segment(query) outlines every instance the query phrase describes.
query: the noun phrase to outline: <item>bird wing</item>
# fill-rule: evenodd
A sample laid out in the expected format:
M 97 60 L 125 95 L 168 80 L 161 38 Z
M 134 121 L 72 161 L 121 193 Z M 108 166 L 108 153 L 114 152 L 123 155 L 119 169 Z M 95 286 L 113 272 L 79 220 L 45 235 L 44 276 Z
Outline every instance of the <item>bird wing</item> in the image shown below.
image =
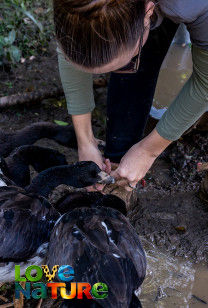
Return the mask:
M 58 213 L 44 198 L 25 193 L 24 190 L 16 187 L 2 187 L 0 190 L 0 260 L 24 260 L 30 257 L 37 249 L 40 245 L 48 241 L 53 227 L 60 215 Z
M 56 219 L 58 219 L 59 215 L 58 213 L 48 201 L 44 197 L 34 194 L 30 193 L 26 193 L 25 190 L 16 186 L 3 186 L 5 187 L 0 187 L 0 209 L 18 208 L 27 209 L 32 211 L 33 215 L 37 215 L 37 213 L 38 213 L 43 216 L 48 214 L 56 216 Z
M 104 307 L 116 307 L 120 308 L 129 307 L 133 291 L 139 287 L 144 279 L 146 271 L 146 260 L 144 252 L 137 234 L 126 218 L 121 213 L 114 209 L 98 207 L 94 209 L 84 208 L 76 209 L 69 213 L 63 215 L 59 221 L 55 226 L 50 239 L 48 258 L 47 262 L 51 267 L 56 264 L 62 265 L 67 264 L 73 266 L 75 273 L 75 277 L 77 282 L 81 281 L 93 284 L 99 282 L 103 282 L 108 285 L 109 295 L 106 299 L 98 302 Z
M 3 263 L 3 261 L 27 260 L 27 258 L 30 258 L 40 245 L 48 241 L 50 235 L 48 223 L 33 215 L 30 210 L 21 209 L 17 208 L 13 208 L 8 210 L 0 210 L 0 259 Z

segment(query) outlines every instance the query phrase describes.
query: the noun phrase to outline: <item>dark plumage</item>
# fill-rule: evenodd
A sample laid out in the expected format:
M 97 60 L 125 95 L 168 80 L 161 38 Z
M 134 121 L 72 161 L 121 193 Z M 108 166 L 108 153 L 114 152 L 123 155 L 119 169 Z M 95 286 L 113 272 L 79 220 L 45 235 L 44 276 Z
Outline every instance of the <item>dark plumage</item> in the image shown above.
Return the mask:
M 81 188 L 93 185 L 96 183 L 106 184 L 110 184 L 114 183 L 114 179 L 110 176 L 104 172 L 93 162 L 88 161 L 79 162 L 71 165 L 65 166 L 61 166 L 53 167 L 41 172 L 38 176 L 34 178 L 32 182 L 29 186 L 24 189 L 29 192 L 34 192 L 40 194 L 45 197 L 48 197 L 49 193 L 56 187 L 61 184 L 67 184 L 65 185 Z
M 77 148 L 77 143 L 75 134 L 74 130 L 72 126 L 60 126 L 52 123 L 46 122 L 39 122 L 28 126 L 22 129 L 15 132 L 5 132 L 2 130 L 0 130 L 0 157 L 6 157 L 16 148 L 22 145 L 30 145 L 34 143 L 38 140 L 43 138 L 47 138 L 52 139 L 59 143 L 59 144 L 73 148 Z
M 18 187 L 24 187 L 30 184 L 30 171 L 29 166 L 31 165 L 38 173 L 53 166 L 66 165 L 68 164 L 64 155 L 55 150 L 32 145 L 27 145 L 25 146 L 21 146 L 16 149 L 5 159 L 1 158 L 0 167 L 4 175 L 15 183 Z
M 74 268 L 75 273 L 75 277 L 74 281 L 81 282 L 88 282 L 92 285 L 97 282 L 103 282 L 107 284 L 109 291 L 108 296 L 105 300 L 90 301 L 86 301 L 86 307 L 127 308 L 139 307 L 139 301 L 134 293 L 142 283 L 145 277 L 146 269 L 146 261 L 145 254 L 138 236 L 136 232 L 127 219 L 118 211 L 114 209 L 101 207 L 93 208 L 88 208 L 82 207 L 68 212 L 62 216 L 56 224 L 51 235 L 46 263 L 52 268 L 56 263 L 60 265 L 69 264 Z M 79 300 L 72 300 L 64 302 L 63 307 L 78 307 Z
M 59 215 L 58 212 L 54 209 L 46 199 L 40 196 L 30 194 L 26 194 L 24 190 L 16 187 L 5 187 L 1 188 L 0 199 L 0 229 L 1 227 L 0 236 L 0 258 L 9 259 L 19 260 L 21 261 L 28 258 L 35 252 L 42 242 L 43 243 L 47 241 L 54 223 L 58 219 Z M 12 235 L 8 230 L 13 229 Z M 13 245 L 14 241 L 18 243 L 17 245 Z M 22 228 L 20 228 L 20 224 L 22 224 Z
M 22 262 L 22 266 L 23 272 L 27 266 L 30 261 L 29 265 L 34 264 L 41 264 L 45 255 L 48 241 L 52 227 L 59 216 L 59 214 L 43 196 L 47 197 L 51 190 L 60 184 L 66 184 L 77 187 L 91 185 L 100 182 L 112 180 L 112 178 L 100 170 L 100 169 L 94 162 L 83 162 L 68 166 L 64 166 L 51 168 L 42 172 L 33 180 L 32 184 L 23 189 L 15 186 L 6 186 L 0 187 L 0 264 L 0 276 L 0 281 L 6 282 L 13 279 L 14 267 L 14 262 Z
M 106 195 L 99 192 L 68 192 L 70 193 L 64 195 L 61 199 L 58 200 L 54 206 L 59 212 L 59 213 L 63 214 L 76 208 L 84 207 L 88 208 L 94 208 L 99 206 L 113 208 L 119 210 L 122 214 L 126 215 L 127 213 L 126 206 L 125 202 L 118 197 L 117 196 L 108 194 Z
M 0 169 L 0 187 L 5 186 L 15 186 L 16 184 L 8 178 L 5 176 L 3 174 L 1 170 L 1 167 Z M 0 161 L 1 163 L 1 158 Z
M 28 194 L 21 188 L 9 186 L 0 187 L 0 281 L 3 282 L 11 281 L 13 279 L 14 271 L 14 264 L 21 264 L 22 273 L 24 272 L 27 266 L 32 264 L 41 265 L 45 255 L 51 231 L 56 221 L 59 217 L 59 213 L 53 208 L 45 198 L 32 194 Z

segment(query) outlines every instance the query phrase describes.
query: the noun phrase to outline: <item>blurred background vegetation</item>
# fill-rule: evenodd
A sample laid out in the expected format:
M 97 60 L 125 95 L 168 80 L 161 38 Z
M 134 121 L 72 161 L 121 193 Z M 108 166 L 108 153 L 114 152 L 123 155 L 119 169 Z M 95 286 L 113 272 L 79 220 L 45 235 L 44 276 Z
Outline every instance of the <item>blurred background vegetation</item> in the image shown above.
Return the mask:
M 29 57 L 41 54 L 41 55 L 47 52 L 47 46 L 53 35 L 52 5 L 51 0 L 2 0 L 0 3 L 0 66 L 6 65 L 14 65 L 19 62 L 24 60 Z

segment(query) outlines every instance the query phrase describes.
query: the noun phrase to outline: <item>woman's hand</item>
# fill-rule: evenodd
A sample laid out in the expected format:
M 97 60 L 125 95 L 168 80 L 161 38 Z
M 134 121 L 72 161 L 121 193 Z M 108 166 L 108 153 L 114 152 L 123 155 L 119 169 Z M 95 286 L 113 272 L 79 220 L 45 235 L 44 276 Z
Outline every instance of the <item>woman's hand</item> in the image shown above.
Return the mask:
M 132 190 L 137 185 L 138 181 L 142 179 L 150 168 L 156 158 L 152 153 L 150 153 L 144 149 L 140 143 L 138 143 L 131 147 L 130 149 L 124 156 L 121 161 L 118 167 L 115 171 L 111 172 L 111 174 L 116 180 L 117 178 L 117 184 L 121 186 L 125 186 L 126 190 Z
M 98 148 L 97 140 L 95 138 L 94 140 L 90 142 L 84 146 L 80 146 L 78 149 L 79 162 L 80 161 L 92 161 L 96 163 L 100 168 L 102 170 L 106 172 L 106 173 L 110 173 L 111 171 L 111 165 L 109 159 L 104 159 L 101 153 Z M 97 184 L 96 185 L 92 187 L 88 187 L 87 191 L 94 191 L 99 190 L 99 191 L 103 190 L 104 186 L 105 185 Z
M 98 148 L 98 141 L 94 136 L 91 123 L 91 113 L 87 113 L 87 114 L 76 115 L 72 115 L 72 119 L 77 139 L 78 147 L 78 151 L 79 161 L 92 161 L 96 163 L 100 168 L 102 170 L 106 172 L 107 173 L 111 173 L 110 162 L 111 161 L 103 159 L 102 155 Z M 102 190 L 104 186 L 104 185 L 97 184 L 94 188 L 92 187 L 88 188 L 88 191 L 98 190 Z
M 107 167 L 106 165 L 106 161 L 109 162 L 109 160 L 104 159 L 101 153 L 98 148 L 98 144 L 96 139 L 94 139 L 94 140 L 83 146 L 79 146 L 78 151 L 79 161 L 92 161 L 96 163 L 100 168 L 101 169 L 106 172 L 110 172 Z M 109 167 L 109 164 L 108 165 Z
M 152 165 L 155 160 L 172 141 L 167 140 L 162 137 L 157 133 L 156 129 L 154 129 L 153 132 L 141 141 L 133 146 L 124 156 L 121 161 L 118 167 L 115 171 L 111 172 L 111 175 L 116 179 L 118 184 L 125 187 L 128 190 L 132 190 L 137 184 L 146 174 Z

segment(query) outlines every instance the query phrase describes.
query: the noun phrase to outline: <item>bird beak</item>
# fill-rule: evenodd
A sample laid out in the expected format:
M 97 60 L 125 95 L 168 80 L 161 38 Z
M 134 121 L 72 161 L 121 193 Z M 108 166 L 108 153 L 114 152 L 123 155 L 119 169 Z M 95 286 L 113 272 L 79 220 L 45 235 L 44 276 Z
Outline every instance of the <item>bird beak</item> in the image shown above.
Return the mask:
M 115 179 L 114 178 L 103 171 L 102 170 L 99 174 L 98 172 L 98 175 L 100 179 L 97 183 L 102 184 L 113 184 L 115 183 Z

